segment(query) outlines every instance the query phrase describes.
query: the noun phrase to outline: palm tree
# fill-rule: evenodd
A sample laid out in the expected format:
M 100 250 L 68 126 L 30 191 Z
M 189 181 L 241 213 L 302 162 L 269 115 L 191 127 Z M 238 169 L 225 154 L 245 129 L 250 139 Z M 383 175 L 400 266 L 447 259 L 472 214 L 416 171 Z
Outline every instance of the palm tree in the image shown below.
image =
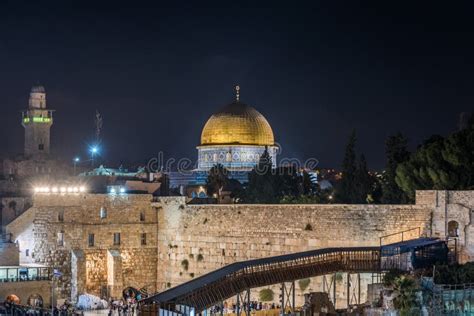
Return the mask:
M 399 310 L 402 316 L 407 315 L 412 315 L 414 308 L 418 307 L 418 303 L 416 298 L 417 286 L 415 279 L 409 276 L 403 275 L 394 280 L 393 285 L 394 291 L 397 295 L 393 300 L 395 308 Z

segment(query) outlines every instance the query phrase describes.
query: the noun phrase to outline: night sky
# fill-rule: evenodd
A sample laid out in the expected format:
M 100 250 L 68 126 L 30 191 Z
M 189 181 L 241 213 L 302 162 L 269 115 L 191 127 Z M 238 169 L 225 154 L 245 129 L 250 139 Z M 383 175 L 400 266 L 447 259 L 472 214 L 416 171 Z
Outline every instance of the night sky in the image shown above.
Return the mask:
M 280 5 L 270 2 L 220 1 L 215 3 L 200 1 L 193 5 L 171 0 L 166 4 L 179 3 L 179 8 L 134 2 L 34 1 L 2 1 L 0 5 L 0 106 L 2 110 L 0 129 L 2 156 L 22 152 L 24 130 L 20 124 L 20 110 L 26 108 L 30 87 L 38 82 L 46 86 L 48 106 L 56 110 L 52 134 L 52 150 L 65 160 L 77 154 L 83 157 L 94 137 L 94 115 L 97 108 L 104 117 L 102 156 L 110 165 L 145 161 L 163 150 L 165 157 L 188 157 L 196 160 L 201 130 L 209 115 L 234 99 L 233 85 L 241 85 L 241 100 L 257 108 L 272 125 L 277 142 L 283 147 L 282 157 L 318 158 L 322 167 L 339 167 L 350 131 L 355 128 L 358 135 L 358 150 L 366 155 L 371 169 L 378 169 L 384 166 L 384 139 L 397 131 L 406 134 L 413 148 L 432 134 L 446 134 L 457 129 L 459 113 L 474 109 L 474 25 L 471 8 L 457 2 L 393 2 L 391 7 L 384 0 L 361 6 L 358 1 L 315 1 L 310 4 L 289 0 Z

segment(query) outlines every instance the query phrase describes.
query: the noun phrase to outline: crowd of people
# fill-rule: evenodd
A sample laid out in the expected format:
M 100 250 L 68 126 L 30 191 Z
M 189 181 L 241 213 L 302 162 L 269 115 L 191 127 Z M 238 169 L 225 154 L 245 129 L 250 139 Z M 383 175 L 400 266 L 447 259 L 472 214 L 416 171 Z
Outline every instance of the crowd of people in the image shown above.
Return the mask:
M 241 313 L 247 310 L 248 306 L 251 312 L 255 311 L 266 310 L 280 309 L 280 306 L 274 303 L 261 302 L 255 301 L 251 301 L 249 305 L 245 302 L 241 304 L 239 308 Z M 237 313 L 237 306 L 235 303 L 229 304 L 225 301 L 223 305 L 217 305 L 211 308 L 210 311 L 211 314 L 220 314 Z
M 135 297 L 127 297 L 127 298 L 123 300 L 119 300 L 110 302 L 108 315 L 111 316 L 133 316 L 138 315 L 138 303 Z

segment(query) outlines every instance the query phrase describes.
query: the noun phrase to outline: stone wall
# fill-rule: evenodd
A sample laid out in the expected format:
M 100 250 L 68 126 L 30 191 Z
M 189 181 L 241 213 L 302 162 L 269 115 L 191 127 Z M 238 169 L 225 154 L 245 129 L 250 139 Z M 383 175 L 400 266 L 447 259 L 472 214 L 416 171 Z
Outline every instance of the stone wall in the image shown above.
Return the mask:
M 0 239 L 0 266 L 15 266 L 19 265 L 19 251 L 18 247 L 15 243 L 6 241 L 4 241 Z
M 69 164 L 59 160 L 49 158 L 47 155 L 38 155 L 34 156 L 21 156 L 14 159 L 4 159 L 3 163 L 0 167 L 4 167 L 1 171 L 6 178 L 12 176 L 17 180 L 25 179 L 29 180 L 37 178 L 50 178 L 54 179 L 67 177 L 72 173 L 72 169 Z M 19 186 L 17 191 L 24 191 L 28 190 L 30 194 L 33 188 L 28 185 L 34 185 L 34 183 L 29 182 Z
M 455 238 L 457 241 L 457 247 L 459 251 L 459 258 L 461 262 L 474 261 L 474 224 L 473 220 L 474 202 L 474 191 L 422 191 L 417 193 L 417 199 L 420 194 L 428 195 L 431 194 L 433 201 L 431 204 L 433 208 L 432 229 L 432 234 L 441 238 L 451 237 L 451 246 L 453 246 Z M 449 229 L 457 225 L 457 229 Z
M 2 197 L 0 200 L 0 213 L 1 213 L 0 217 L 1 221 L 0 224 L 3 232 L 3 227 L 10 223 L 13 220 L 19 216 L 27 209 L 32 206 L 32 202 L 30 197 Z
M 59 281 L 62 297 L 69 297 L 75 285 L 75 294 L 86 292 L 97 295 L 110 295 L 116 297 L 121 295 L 121 291 L 110 292 L 108 261 L 107 252 L 113 249 L 120 254 L 122 267 L 116 271 L 123 271 L 119 277 L 123 287 L 131 286 L 136 288 L 147 287 L 150 292 L 156 291 L 157 233 L 157 218 L 156 211 L 151 205 L 152 195 L 68 194 L 35 194 L 33 201 L 33 206 L 9 225 L 8 229 L 13 235 L 19 246 L 22 263 L 40 263 L 59 269 L 63 274 Z M 78 260 L 71 254 L 77 250 L 82 252 L 83 260 Z M 120 244 L 114 243 L 114 236 L 120 233 Z M 94 244 L 89 245 L 90 234 L 94 235 Z M 146 234 L 146 243 L 142 244 L 142 234 Z M 72 280 L 73 271 L 79 280 Z M 26 257 L 26 249 L 30 250 L 30 255 Z
M 449 221 L 455 220 L 459 226 L 459 242 L 463 252 L 461 258 L 467 261 L 474 253 L 474 229 L 471 223 L 471 215 L 474 204 L 474 191 L 425 191 L 417 193 L 417 204 L 413 205 L 186 205 L 184 197 L 165 197 L 153 203 L 151 195 L 133 195 L 73 194 L 69 195 L 37 194 L 34 199 L 34 205 L 8 226 L 19 244 L 22 262 L 36 262 L 59 268 L 64 274 L 60 281 L 61 294 L 65 297 L 77 295 L 86 292 L 101 295 L 119 296 L 122 289 L 128 286 L 138 288 L 147 287 L 149 292 L 160 291 L 187 281 L 233 262 L 327 247 L 372 246 L 379 245 L 380 237 L 411 229 L 415 238 L 418 227 L 422 234 L 445 238 Z M 338 302 L 345 302 L 347 275 L 338 275 Z M 323 277 L 312 278 L 307 290 L 321 291 L 323 283 Z M 361 281 L 363 291 L 370 280 L 370 275 L 363 275 Z M 399 234 L 382 240 L 386 243 L 399 241 Z M 114 233 L 120 233 L 120 245 L 114 245 Z M 89 234 L 94 234 L 94 245 L 89 245 Z M 142 233 L 146 233 L 146 246 L 141 243 Z M 100 218 L 101 208 L 108 214 L 105 218 Z M 58 236 L 64 236 L 64 244 L 58 243 Z M 273 286 L 276 300 L 279 286 Z M 30 249 L 31 256 L 25 257 L 25 249 Z M 258 290 L 252 292 L 253 299 L 257 299 Z M 302 300 L 302 291 L 298 290 L 297 297 Z
M 30 296 L 35 295 L 40 295 L 43 300 L 43 306 L 45 307 L 50 306 L 51 296 L 51 281 L 28 281 L 26 282 L 14 282 L 0 283 L 0 302 L 3 302 L 7 296 L 14 294 L 20 299 L 20 304 L 26 305 Z
M 158 251 L 159 255 L 158 286 L 160 290 L 188 281 L 195 277 L 211 271 L 233 262 L 327 247 L 376 246 L 380 243 L 379 237 L 418 227 L 425 234 L 430 234 L 431 208 L 425 205 L 185 205 L 182 198 L 161 198 L 157 204 L 158 212 Z M 322 286 L 322 279 L 314 279 L 310 285 L 315 288 Z M 385 239 L 385 243 L 398 241 L 401 236 L 393 236 L 397 239 Z

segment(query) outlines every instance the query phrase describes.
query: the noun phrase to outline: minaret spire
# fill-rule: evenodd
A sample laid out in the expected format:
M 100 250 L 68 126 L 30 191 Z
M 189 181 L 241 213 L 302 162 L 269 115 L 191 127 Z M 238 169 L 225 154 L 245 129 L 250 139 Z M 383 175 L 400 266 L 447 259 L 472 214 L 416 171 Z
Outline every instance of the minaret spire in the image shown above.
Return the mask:
M 240 94 L 240 86 L 238 85 L 235 86 L 236 97 L 236 101 L 239 102 Z

